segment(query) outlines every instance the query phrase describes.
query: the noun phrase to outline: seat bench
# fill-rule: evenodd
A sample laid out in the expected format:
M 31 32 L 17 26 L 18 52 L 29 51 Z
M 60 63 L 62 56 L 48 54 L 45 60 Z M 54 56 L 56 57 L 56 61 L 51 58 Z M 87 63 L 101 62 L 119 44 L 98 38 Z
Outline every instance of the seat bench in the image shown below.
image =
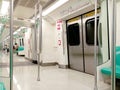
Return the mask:
M 116 49 L 116 78 L 119 79 L 120 79 L 120 46 L 117 46 Z M 107 75 L 107 76 L 111 76 L 111 71 L 112 73 L 111 67 L 104 67 L 101 69 L 101 73 Z
M 0 82 L 0 90 L 6 90 L 3 82 Z
M 18 49 L 18 51 L 23 51 L 24 49 L 24 47 L 23 46 L 19 46 Z
M 111 67 L 106 67 L 101 69 L 102 74 L 104 74 L 108 76 L 111 76 Z M 120 79 L 120 66 L 117 66 L 116 64 L 116 78 Z

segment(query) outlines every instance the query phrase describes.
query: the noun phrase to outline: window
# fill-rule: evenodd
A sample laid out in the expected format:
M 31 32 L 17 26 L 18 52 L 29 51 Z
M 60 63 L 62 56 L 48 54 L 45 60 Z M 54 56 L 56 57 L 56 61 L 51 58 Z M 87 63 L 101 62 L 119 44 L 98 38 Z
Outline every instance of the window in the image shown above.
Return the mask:
M 68 43 L 70 46 L 75 46 L 80 44 L 80 37 L 79 24 L 78 23 L 74 23 L 76 24 L 69 25 L 67 29 Z
M 19 39 L 20 43 L 20 47 L 22 45 L 21 40 L 22 39 Z
M 24 47 L 24 39 L 22 37 L 22 44 Z
M 102 48 L 102 23 L 99 23 L 99 44 Z
M 94 45 L 94 23 L 95 23 L 94 19 L 89 19 L 86 23 L 86 43 L 89 45 Z M 98 44 L 98 29 L 97 31 L 97 46 Z M 98 25 L 98 19 L 97 21 L 97 27 Z

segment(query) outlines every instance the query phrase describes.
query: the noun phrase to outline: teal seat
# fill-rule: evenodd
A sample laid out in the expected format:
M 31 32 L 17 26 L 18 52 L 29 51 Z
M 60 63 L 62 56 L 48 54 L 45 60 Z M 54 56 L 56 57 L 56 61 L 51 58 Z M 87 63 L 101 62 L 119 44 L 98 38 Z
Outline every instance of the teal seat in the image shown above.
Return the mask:
M 116 46 L 116 52 L 120 51 L 120 46 Z
M 111 76 L 111 67 L 106 67 L 108 68 L 102 68 L 101 70 L 102 74 L 104 74 L 108 76 Z M 116 78 L 120 79 L 120 66 L 116 66 Z
M 6 90 L 3 82 L 0 82 L 0 90 Z
M 23 46 L 19 46 L 18 49 L 18 51 L 23 51 L 24 49 L 24 47 Z
M 117 46 L 116 49 L 116 78 L 120 79 L 120 46 Z M 107 76 L 111 76 L 111 67 L 105 67 L 101 69 L 101 73 L 107 75 Z

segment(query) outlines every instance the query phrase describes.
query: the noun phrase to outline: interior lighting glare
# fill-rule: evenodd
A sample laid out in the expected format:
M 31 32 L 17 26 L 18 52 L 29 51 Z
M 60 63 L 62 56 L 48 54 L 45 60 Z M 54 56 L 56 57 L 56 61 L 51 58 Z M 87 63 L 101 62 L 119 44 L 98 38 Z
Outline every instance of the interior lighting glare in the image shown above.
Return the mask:
M 16 30 L 13 34 L 13 35 L 17 34 L 17 32 Z
M 62 5 L 69 1 L 70 0 L 58 0 L 57 2 L 45 10 L 43 11 L 42 16 L 46 16 L 48 14 Z
M 9 3 L 8 1 L 2 1 L 1 12 L 2 15 L 6 15 L 8 13 Z

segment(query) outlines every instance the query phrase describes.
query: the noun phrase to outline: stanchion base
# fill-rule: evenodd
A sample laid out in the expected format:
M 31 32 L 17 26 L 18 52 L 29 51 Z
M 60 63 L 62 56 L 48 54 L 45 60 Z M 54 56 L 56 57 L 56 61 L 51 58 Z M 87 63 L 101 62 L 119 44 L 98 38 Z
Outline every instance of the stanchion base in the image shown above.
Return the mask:
M 94 86 L 94 90 L 98 90 L 98 87 L 96 86 Z
M 38 76 L 37 81 L 40 81 L 40 78 Z

